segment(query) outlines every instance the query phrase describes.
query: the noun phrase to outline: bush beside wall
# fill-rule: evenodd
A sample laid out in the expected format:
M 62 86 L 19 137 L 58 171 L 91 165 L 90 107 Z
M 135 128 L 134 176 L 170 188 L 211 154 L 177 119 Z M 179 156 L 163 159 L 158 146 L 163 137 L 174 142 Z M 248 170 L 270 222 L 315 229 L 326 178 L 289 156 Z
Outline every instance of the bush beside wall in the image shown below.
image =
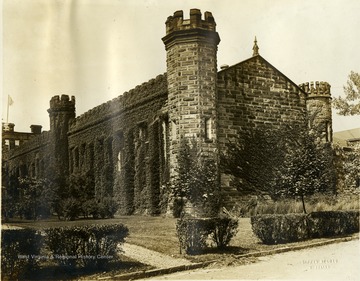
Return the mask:
M 238 221 L 234 219 L 227 217 L 218 217 L 214 218 L 182 218 L 178 220 L 176 228 L 177 230 L 177 234 L 180 244 L 180 252 L 183 248 L 186 253 L 192 255 L 197 254 L 201 254 L 209 245 L 209 238 L 219 248 L 223 248 L 227 246 L 232 238 L 236 235 L 238 226 Z
M 292 242 L 307 239 L 307 229 L 306 224 L 305 215 L 301 214 L 289 214 L 285 215 L 260 215 L 251 217 L 251 223 L 253 231 L 258 238 L 265 244 L 275 244 Z
M 54 258 L 59 264 L 71 267 L 93 267 L 102 268 L 110 261 L 118 258 L 118 244 L 124 242 L 128 234 L 128 228 L 121 224 L 114 224 L 110 225 L 93 225 L 70 227 L 64 227 L 52 228 L 45 230 L 46 236 L 45 242 L 50 251 L 51 251 Z
M 294 242 L 314 238 L 328 237 L 342 235 L 351 234 L 359 231 L 359 211 L 325 211 L 323 212 L 314 212 L 307 215 L 305 214 L 282 214 L 260 215 L 251 217 L 251 223 L 253 231 L 258 238 L 265 244 L 276 244 Z
M 359 211 L 325 211 L 321 212 L 313 212 L 308 215 L 308 224 L 309 232 L 312 238 L 316 238 L 336 236 L 341 235 L 354 233 L 359 231 Z
M 30 229 L 12 229 L 4 230 L 1 231 L 1 272 L 2 280 L 15 280 L 22 279 L 38 268 L 39 255 L 42 243 L 42 237 L 37 231 Z

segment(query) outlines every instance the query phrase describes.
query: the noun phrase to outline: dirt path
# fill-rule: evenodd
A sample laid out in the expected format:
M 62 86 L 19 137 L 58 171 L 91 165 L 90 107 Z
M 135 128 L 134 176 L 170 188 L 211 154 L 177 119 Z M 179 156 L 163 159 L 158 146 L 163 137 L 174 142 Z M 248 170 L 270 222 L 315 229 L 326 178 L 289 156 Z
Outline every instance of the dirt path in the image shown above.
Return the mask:
M 157 268 L 166 268 L 178 266 L 183 265 L 188 265 L 192 263 L 185 259 L 174 258 L 170 256 L 166 255 L 138 246 L 131 244 L 126 243 L 122 245 L 123 252 L 124 250 L 124 255 L 140 262 L 146 264 L 153 266 Z
M 3 224 L 1 225 L 1 229 L 7 230 L 12 229 L 22 229 L 22 227 L 15 226 L 11 225 Z
M 262 257 L 259 262 L 253 264 L 238 266 L 219 268 L 209 268 L 176 273 L 162 276 L 156 277 L 152 280 L 209 280 L 213 279 L 217 280 L 221 279 L 244 280 L 338 280 L 343 280 L 352 281 L 359 280 L 360 276 L 360 247 L 359 240 L 352 240 L 354 241 L 344 242 L 313 248 Z

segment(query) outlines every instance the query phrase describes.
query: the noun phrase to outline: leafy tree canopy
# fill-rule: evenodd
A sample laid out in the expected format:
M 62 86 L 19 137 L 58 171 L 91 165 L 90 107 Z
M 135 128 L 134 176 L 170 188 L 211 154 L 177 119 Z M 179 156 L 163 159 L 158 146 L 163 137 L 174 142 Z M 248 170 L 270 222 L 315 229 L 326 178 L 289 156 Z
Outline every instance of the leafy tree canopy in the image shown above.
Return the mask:
M 183 212 L 184 204 L 185 204 L 184 199 L 189 201 L 198 215 L 209 217 L 215 216 L 218 214 L 221 203 L 219 184 L 216 159 L 212 157 L 207 157 L 202 153 L 200 144 L 194 139 L 189 139 L 183 138 L 181 141 L 179 154 L 177 155 L 178 167 L 176 170 L 177 174 L 173 182 L 174 186 L 173 190 L 176 201 L 179 206 L 175 207 L 175 209 L 180 209 L 179 212 Z M 174 212 L 174 217 L 179 215 Z
M 232 184 L 236 187 L 241 194 L 255 194 L 260 196 L 267 195 L 276 200 L 283 197 L 301 197 L 305 213 L 304 197 L 319 192 L 334 191 L 336 181 L 333 162 L 333 155 L 330 144 L 321 142 L 316 136 L 308 131 L 304 126 L 288 125 L 277 130 L 261 128 L 252 129 L 245 133 L 241 134 L 237 140 L 228 144 L 225 152 L 221 157 L 221 168 L 224 173 L 233 176 Z
M 353 71 L 351 71 L 347 84 L 344 88 L 345 97 L 341 97 L 335 98 L 333 100 L 333 104 L 334 108 L 338 110 L 338 114 L 346 116 L 351 115 L 356 115 L 360 114 L 360 74 Z

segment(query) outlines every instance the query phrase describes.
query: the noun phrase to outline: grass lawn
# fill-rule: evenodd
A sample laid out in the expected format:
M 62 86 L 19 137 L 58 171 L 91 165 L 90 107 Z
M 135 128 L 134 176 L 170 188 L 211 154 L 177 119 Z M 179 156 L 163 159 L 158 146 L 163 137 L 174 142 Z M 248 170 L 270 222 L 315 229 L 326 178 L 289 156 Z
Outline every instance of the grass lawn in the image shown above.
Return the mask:
M 64 221 L 59 221 L 55 219 L 39 221 L 20 221 L 12 220 L 9 224 L 22 227 L 29 227 L 37 229 L 41 229 L 50 227 L 92 224 L 104 224 L 121 223 L 125 225 L 129 228 L 129 235 L 126 239 L 127 242 L 166 254 L 175 257 L 185 257 L 179 251 L 179 243 L 176 234 L 176 219 L 165 217 L 137 216 L 122 216 L 111 219 Z M 214 260 L 222 261 L 226 264 L 231 262 L 235 255 L 261 251 L 267 251 L 279 248 L 287 247 L 291 247 L 313 243 L 315 240 L 311 240 L 285 244 L 273 245 L 263 245 L 258 238 L 253 234 L 249 218 L 240 218 L 238 232 L 231 242 L 230 246 L 222 252 L 212 249 L 201 255 L 193 256 L 185 256 L 189 259 L 195 262 Z M 324 241 L 329 239 L 323 238 L 315 241 Z

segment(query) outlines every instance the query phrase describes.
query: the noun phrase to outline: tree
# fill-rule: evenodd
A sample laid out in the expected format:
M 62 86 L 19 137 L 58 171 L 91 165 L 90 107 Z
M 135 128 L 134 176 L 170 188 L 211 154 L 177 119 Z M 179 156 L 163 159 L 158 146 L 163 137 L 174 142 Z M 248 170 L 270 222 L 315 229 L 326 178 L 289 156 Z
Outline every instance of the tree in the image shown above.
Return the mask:
M 223 172 L 230 175 L 234 178 L 232 182 L 242 194 L 268 195 L 274 200 L 284 197 L 300 197 L 303 203 L 303 209 L 306 214 L 304 197 L 318 192 L 333 191 L 335 184 L 333 161 L 333 155 L 330 144 L 325 144 L 318 140 L 317 136 L 310 132 L 303 126 L 291 125 L 293 126 L 284 126 L 278 130 L 273 130 L 261 128 L 253 129 L 242 135 L 234 142 L 227 145 L 226 151 L 221 157 L 221 167 Z
M 283 139 L 283 132 L 280 130 L 274 131 L 262 129 L 251 129 L 242 134 L 236 139 L 228 143 L 226 147 L 225 153 L 221 154 L 220 160 L 222 172 L 229 175 L 233 176 L 232 184 L 236 187 L 239 192 L 244 195 L 253 195 L 262 196 L 267 195 L 274 199 L 278 198 L 278 193 L 275 181 L 279 169 L 282 164 L 285 154 L 284 143 L 278 141 Z
M 333 104 L 334 108 L 338 110 L 338 114 L 346 116 L 349 115 L 355 115 L 360 114 L 360 74 L 353 71 L 351 71 L 347 84 L 344 88 L 345 97 L 344 98 L 340 97 L 336 98 L 333 98 Z
M 65 194 L 63 194 L 62 199 L 59 206 L 59 214 L 65 218 L 69 220 L 73 220 L 81 214 L 82 214 L 86 217 L 90 214 L 94 214 L 97 210 L 97 203 L 95 199 L 94 180 L 93 174 L 90 172 L 80 174 L 72 174 L 69 179 Z
M 338 172 L 341 178 L 340 185 L 343 185 L 340 188 L 355 186 L 360 186 L 360 148 L 358 144 L 352 147 L 345 150 L 339 147 L 335 147 L 336 149 L 338 159 L 341 159 L 338 166 Z M 343 115 L 356 115 L 360 114 L 360 74 L 353 71 L 351 71 L 348 81 L 346 86 L 344 86 L 345 98 L 338 97 L 333 99 L 333 104 L 334 108 L 338 110 L 338 114 Z
M 96 194 L 94 176 L 91 170 L 86 172 L 73 174 L 70 177 L 59 202 L 57 211 L 59 219 L 63 218 L 67 220 L 74 220 L 81 216 L 88 218 L 90 215 L 94 218 L 112 218 L 118 209 L 118 204 L 110 194 Z M 108 172 L 108 169 L 104 169 L 105 172 Z
M 345 189 L 356 187 L 360 187 L 360 144 L 357 144 L 351 147 L 342 147 L 336 143 L 334 146 L 334 150 L 336 154 L 336 172 L 338 176 L 338 180 L 337 189 L 338 191 L 342 191 Z
M 23 216 L 28 219 L 35 219 L 47 217 L 51 215 L 53 204 L 56 199 L 56 193 L 52 187 L 51 183 L 48 179 L 42 178 L 34 178 L 27 177 L 23 178 L 19 178 L 19 186 L 21 195 L 18 202 L 18 211 L 20 216 Z
M 19 179 L 19 178 L 14 175 L 8 175 L 8 173 L 4 175 L 6 178 L 6 183 L 2 189 L 1 205 L 2 215 L 2 219 L 8 220 L 6 219 L 11 218 L 17 214 L 17 209 L 20 196 Z
M 345 165 L 344 165 L 346 175 L 345 177 L 347 186 L 352 187 L 350 186 L 356 187 L 360 187 L 360 144 L 358 144 L 351 147 L 350 151 L 346 152 Z
M 305 196 L 309 196 L 318 193 L 335 192 L 336 184 L 336 175 L 334 165 L 334 155 L 330 143 L 324 143 L 318 140 L 316 136 L 311 133 L 302 130 L 298 140 L 286 141 L 287 145 L 287 149 L 285 155 L 283 165 L 281 166 L 276 180 L 279 191 L 286 197 L 300 197 L 301 199 L 304 213 L 306 213 L 305 200 Z
M 174 202 L 173 213 L 175 217 L 179 217 L 183 213 L 186 202 L 190 202 L 196 213 L 202 216 L 210 217 L 217 216 L 220 208 L 221 201 L 216 159 L 211 156 L 207 157 L 203 154 L 199 145 L 195 139 L 184 139 L 181 140 L 180 147 L 180 151 L 177 157 L 178 164 L 177 175 L 173 181 L 174 189 L 173 188 Z

